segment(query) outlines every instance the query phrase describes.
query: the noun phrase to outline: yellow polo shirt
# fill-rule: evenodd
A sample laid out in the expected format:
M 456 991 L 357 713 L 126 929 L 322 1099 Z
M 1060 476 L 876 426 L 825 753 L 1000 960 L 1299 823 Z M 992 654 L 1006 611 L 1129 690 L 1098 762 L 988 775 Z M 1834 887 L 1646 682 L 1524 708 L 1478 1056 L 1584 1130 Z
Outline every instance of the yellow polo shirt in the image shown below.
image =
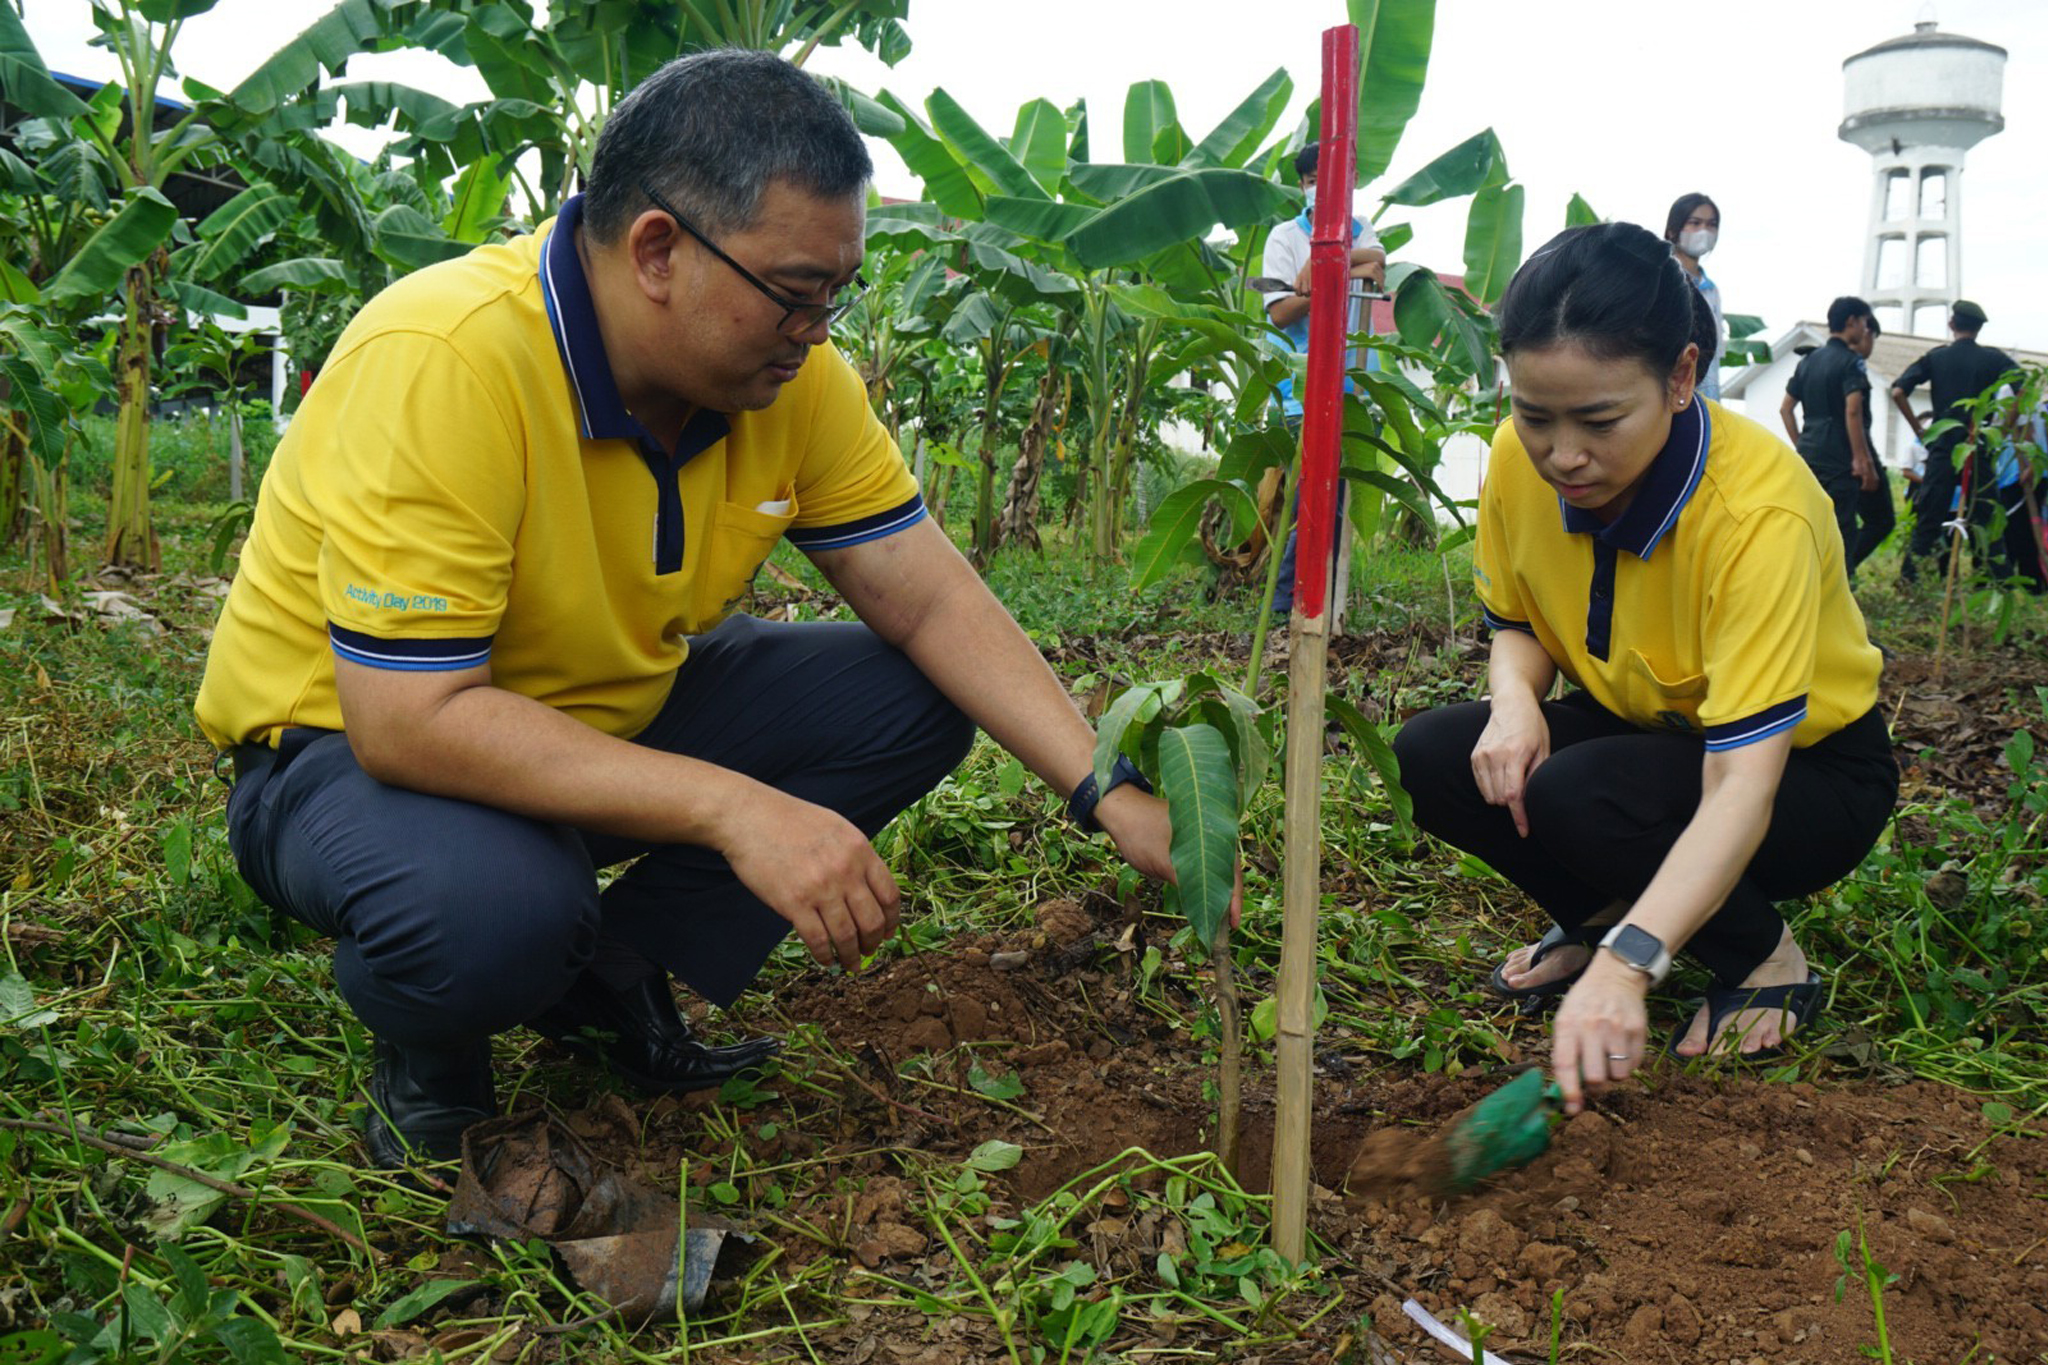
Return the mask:
M 274 738 L 283 727 L 343 728 L 334 682 L 334 657 L 396 670 L 454 670 L 488 662 L 493 684 L 543 702 L 614 736 L 633 736 L 656 715 L 693 635 L 714 626 L 738 604 L 778 537 L 817 551 L 893 534 L 925 516 L 914 478 L 870 409 L 862 382 L 836 349 L 821 345 L 768 409 L 731 415 L 698 412 L 671 457 L 620 402 L 573 242 L 580 200 L 532 235 L 412 274 L 372 300 L 349 326 L 279 445 L 261 487 L 254 523 L 213 639 L 195 711 L 208 737 L 219 747 Z
M 1802 460 L 1764 427 L 1698 397 L 1674 422 L 1671 438 L 1653 462 L 1627 511 L 1610 526 L 1566 504 L 1537 473 L 1510 420 L 1497 429 L 1481 499 L 1475 556 L 1475 585 L 1489 626 L 1532 632 L 1563 673 L 1602 706 L 1638 726 L 1698 734 L 1709 751 L 1735 748 L 1790 729 L 1795 747 L 1808 747 L 1861 717 L 1875 704 L 1881 661 L 1845 577 L 1842 543 L 1829 499 Z

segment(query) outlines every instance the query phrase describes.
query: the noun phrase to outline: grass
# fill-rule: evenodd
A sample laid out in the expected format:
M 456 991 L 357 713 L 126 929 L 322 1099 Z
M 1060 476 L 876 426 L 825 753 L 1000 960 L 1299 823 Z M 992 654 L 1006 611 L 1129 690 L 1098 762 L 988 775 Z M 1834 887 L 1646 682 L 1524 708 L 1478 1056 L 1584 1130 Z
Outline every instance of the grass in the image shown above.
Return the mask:
M 44 617 L 18 558 L 0 561 L 0 609 L 17 609 L 0 647 L 0 1361 L 251 1361 L 433 1353 L 450 1360 L 818 1361 L 833 1335 L 874 1314 L 909 1315 L 994 1360 L 1099 1360 L 1137 1333 L 1236 1338 L 1236 1353 L 1297 1337 L 1326 1315 L 1357 1316 L 1317 1273 L 1291 1274 L 1264 1245 L 1265 1206 L 1206 1159 L 1124 1152 L 1025 1209 L 999 1199 L 1006 1144 L 986 1144 L 963 1166 L 879 1142 L 864 1158 L 826 1162 L 835 1116 L 734 1087 L 687 1112 L 689 1197 L 762 1226 L 778 1244 L 710 1313 L 636 1332 L 604 1318 L 535 1246 L 465 1243 L 440 1231 L 441 1201 L 353 1161 L 368 1040 L 336 993 L 323 943 L 266 912 L 235 873 L 220 821 L 224 792 L 188 714 L 214 600 L 198 590 L 221 489 L 193 452 L 158 510 L 168 569 L 145 601 L 166 629 Z M 1971 1087 L 2020 1123 L 2048 1109 L 2048 783 L 2022 745 L 2008 751 L 2004 801 L 1915 800 L 1854 876 L 1797 909 L 1797 928 L 1830 977 L 1836 1030 L 1794 1051 L 1772 1076 L 1911 1072 Z M 1509 887 L 1444 848 L 1410 843 L 1369 765 L 1340 755 L 1326 769 L 1325 1045 L 1362 1063 L 1449 1075 L 1495 1061 L 1513 1044 L 1480 989 L 1497 956 L 1533 933 L 1529 912 Z M 1116 879 L 1104 847 L 1067 832 L 1057 799 L 984 741 L 957 776 L 886 831 L 880 846 L 913 898 L 907 933 L 885 953 L 943 953 L 956 938 L 1021 930 L 1035 905 Z M 1139 595 L 1056 540 L 1044 555 L 1003 555 L 990 579 L 1076 692 L 1213 665 L 1238 669 L 1256 606 L 1248 589 L 1212 602 L 1198 570 Z M 1406 634 L 1407 645 L 1336 672 L 1336 685 L 1385 714 L 1478 692 L 1458 642 L 1472 635 L 1465 566 L 1420 550 L 1361 556 L 1354 594 L 1364 620 Z M 933 1272 L 903 1276 L 860 1266 L 841 1228 L 801 1213 L 885 1175 L 906 1184 L 906 1215 L 930 1240 Z M 1280 803 L 1270 783 L 1247 814 L 1247 920 L 1232 949 L 1248 1005 L 1269 996 L 1278 959 Z M 1166 1024 L 1214 1051 L 1199 949 L 1184 928 L 1160 918 L 1138 973 L 1145 1000 Z M 1895 593 L 1882 556 L 1863 592 L 1875 632 L 1897 648 L 1932 653 L 1928 596 Z M 864 1065 L 802 1027 L 792 1033 L 784 1083 L 816 1101 L 860 1083 Z M 501 1070 L 522 1099 L 581 1099 L 587 1080 L 515 1034 L 499 1041 Z M 1969 651 L 2040 651 L 2048 619 L 2038 603 L 1975 601 Z M 1151 1219 L 1183 1250 L 1137 1270 L 1104 1259 L 1086 1228 Z M 797 615 L 838 610 L 804 562 L 776 561 L 809 586 Z M 901 1072 L 906 1104 L 956 1080 L 912 1066 Z M 145 1163 L 140 1154 L 208 1172 L 230 1193 Z M 740 1006 L 742 1022 L 770 1007 L 765 993 Z M 1269 1066 L 1253 1014 L 1253 1068 Z M 991 1124 L 1010 1112 L 984 1089 Z M 100 1134 L 114 1153 L 68 1134 Z

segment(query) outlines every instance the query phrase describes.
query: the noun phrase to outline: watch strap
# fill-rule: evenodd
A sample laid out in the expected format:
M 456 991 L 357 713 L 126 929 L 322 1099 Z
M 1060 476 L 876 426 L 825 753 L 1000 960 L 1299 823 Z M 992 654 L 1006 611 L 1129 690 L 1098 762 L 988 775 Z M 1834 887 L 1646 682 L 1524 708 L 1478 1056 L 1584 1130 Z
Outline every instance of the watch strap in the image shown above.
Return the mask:
M 1647 976 L 1652 986 L 1661 984 L 1673 966 L 1671 953 L 1659 938 L 1636 925 L 1616 924 L 1600 941 L 1599 946 L 1612 952 L 1617 959 Z
M 1108 782 L 1098 790 L 1096 774 L 1092 768 L 1068 799 L 1068 814 L 1075 824 L 1085 832 L 1092 833 L 1102 831 L 1095 814 L 1101 798 L 1121 785 L 1130 784 L 1149 794 L 1154 790 L 1129 757 L 1120 754 L 1112 767 Z

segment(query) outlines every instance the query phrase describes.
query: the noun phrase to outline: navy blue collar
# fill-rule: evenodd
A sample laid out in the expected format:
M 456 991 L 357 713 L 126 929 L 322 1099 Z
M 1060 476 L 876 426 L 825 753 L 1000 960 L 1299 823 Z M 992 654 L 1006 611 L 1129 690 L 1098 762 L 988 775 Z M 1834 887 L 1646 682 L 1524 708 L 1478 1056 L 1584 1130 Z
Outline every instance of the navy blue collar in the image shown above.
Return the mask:
M 550 324 L 578 406 L 583 435 L 589 439 L 623 439 L 652 442 L 654 438 L 625 407 L 610 366 L 588 284 L 575 242 L 583 208 L 580 194 L 569 198 L 562 206 L 543 250 L 539 273 Z M 730 426 L 724 414 L 700 409 L 686 425 L 679 463 L 726 434 Z
M 1592 534 L 1606 544 L 1647 560 L 1658 544 L 1672 528 L 1697 487 L 1705 467 L 1711 438 L 1711 424 L 1704 400 L 1695 394 L 1689 407 L 1674 416 L 1669 437 L 1645 473 L 1627 510 L 1610 525 L 1603 525 L 1592 511 L 1570 507 L 1560 496 L 1559 504 L 1566 532 Z
M 575 240 L 582 209 L 580 194 L 564 202 L 542 251 L 539 272 L 545 306 L 558 350 L 576 400 L 583 438 L 593 440 L 632 440 L 657 485 L 657 506 L 652 551 L 658 574 L 677 573 L 683 566 L 686 526 L 677 477 L 684 464 L 728 435 L 731 426 L 725 414 L 699 407 L 686 419 L 672 455 L 624 406 L 610 365 Z

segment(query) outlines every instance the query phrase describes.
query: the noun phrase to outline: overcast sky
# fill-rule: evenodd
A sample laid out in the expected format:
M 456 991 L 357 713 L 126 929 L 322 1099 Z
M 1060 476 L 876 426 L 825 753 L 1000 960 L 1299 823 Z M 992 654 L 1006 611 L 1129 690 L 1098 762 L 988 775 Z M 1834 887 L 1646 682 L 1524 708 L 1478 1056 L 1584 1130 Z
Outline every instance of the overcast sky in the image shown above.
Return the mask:
M 1440 0 L 1428 85 L 1381 190 L 1472 133 L 1494 126 L 1527 196 L 1525 250 L 1562 226 L 1565 202 L 1577 191 L 1602 215 L 1660 227 L 1670 200 L 1693 189 L 1713 195 L 1724 214 L 1721 247 L 1706 260 L 1730 311 L 1763 315 L 1770 338 L 1859 286 L 1872 175 L 1870 157 L 1835 136 L 1843 111 L 1842 60 L 1923 20 L 2007 48 L 2003 131 L 1970 151 L 1962 183 L 1964 292 L 1990 313 L 1985 341 L 2048 351 L 2048 192 L 2048 0 L 1742 0 L 1664 7 L 1638 0 Z M 978 0 L 914 0 L 908 19 L 913 53 L 893 70 L 857 50 L 821 49 L 811 67 L 870 91 L 885 87 L 916 106 L 942 86 L 991 131 L 1007 137 L 1018 106 L 1041 95 L 1063 106 L 1087 97 L 1100 159 L 1120 155 L 1123 95 L 1134 80 L 1164 79 L 1190 134 L 1197 139 L 1278 66 L 1296 83 L 1288 120 L 1296 120 L 1319 86 L 1319 32 L 1345 18 L 1341 0 L 1269 0 L 1233 10 L 1257 23 L 1230 29 L 1183 0 L 1039 0 L 1021 7 Z M 320 0 L 226 0 L 188 24 L 176 50 L 183 71 L 224 89 L 327 9 Z M 27 0 L 26 24 L 51 67 L 103 80 L 115 74 L 110 57 L 85 45 L 91 34 L 88 0 Z M 486 95 L 479 78 L 426 53 L 359 59 L 348 75 L 401 80 L 461 101 Z M 1393 209 L 1381 222 L 1414 221 L 1418 235 L 1402 255 L 1451 273 L 1462 269 L 1463 203 L 1416 212 Z M 914 197 L 919 189 L 886 145 L 877 144 L 878 178 L 884 193 Z

